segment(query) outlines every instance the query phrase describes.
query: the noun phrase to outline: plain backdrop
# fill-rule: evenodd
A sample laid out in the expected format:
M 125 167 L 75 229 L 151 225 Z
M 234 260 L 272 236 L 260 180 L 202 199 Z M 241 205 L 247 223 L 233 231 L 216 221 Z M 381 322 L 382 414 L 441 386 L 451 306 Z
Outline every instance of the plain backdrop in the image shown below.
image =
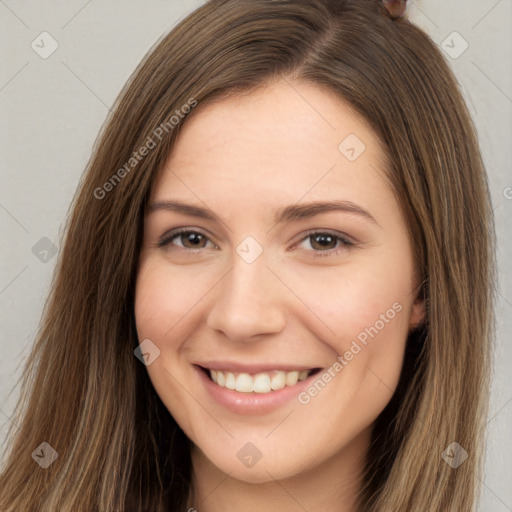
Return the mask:
M 0 0 L 0 46 L 2 54 L 0 73 L 1 151 L 0 230 L 2 241 L 0 276 L 0 312 L 2 320 L 0 343 L 0 439 L 4 439 L 19 389 L 17 382 L 33 342 L 50 282 L 69 205 L 90 154 L 93 143 L 110 107 L 130 74 L 151 46 L 187 14 L 203 3 L 199 0 L 150 0 L 28 1 Z M 443 50 L 456 75 L 478 129 L 482 149 L 489 176 L 499 242 L 499 301 L 497 307 L 498 330 L 491 410 L 487 430 L 489 441 L 484 480 L 483 512 L 512 512 L 512 371 L 512 347 L 509 334 L 512 327 L 512 289 L 510 220 L 512 212 L 512 68 L 512 0 L 417 0 L 410 6 L 410 16 Z

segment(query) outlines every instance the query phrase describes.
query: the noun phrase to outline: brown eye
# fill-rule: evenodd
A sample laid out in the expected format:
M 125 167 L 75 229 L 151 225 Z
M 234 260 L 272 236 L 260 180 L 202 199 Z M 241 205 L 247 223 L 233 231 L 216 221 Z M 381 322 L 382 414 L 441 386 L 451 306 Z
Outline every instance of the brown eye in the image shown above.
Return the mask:
M 182 241 L 184 246 L 188 248 L 200 248 L 204 247 L 203 241 L 204 243 L 207 239 L 202 234 L 195 232 L 184 232 L 179 235 Z M 190 246 L 186 245 L 190 243 Z
M 356 245 L 355 243 L 342 233 L 336 232 L 330 232 L 314 231 L 309 233 L 301 240 L 300 244 L 308 242 L 311 249 L 306 248 L 307 252 L 313 252 L 313 256 L 333 256 L 338 254 L 343 250 L 347 250 Z
M 315 249 L 320 249 L 318 250 L 335 248 L 339 237 L 326 233 L 320 233 L 318 234 L 310 235 L 309 238 L 311 242 L 311 246 Z
M 191 230 L 181 229 L 183 230 L 168 233 L 161 238 L 158 243 L 158 247 L 162 247 L 172 245 L 176 245 L 184 249 L 200 249 L 205 248 L 209 240 L 205 235 L 199 232 Z M 175 240 L 178 240 L 182 243 L 175 244 Z

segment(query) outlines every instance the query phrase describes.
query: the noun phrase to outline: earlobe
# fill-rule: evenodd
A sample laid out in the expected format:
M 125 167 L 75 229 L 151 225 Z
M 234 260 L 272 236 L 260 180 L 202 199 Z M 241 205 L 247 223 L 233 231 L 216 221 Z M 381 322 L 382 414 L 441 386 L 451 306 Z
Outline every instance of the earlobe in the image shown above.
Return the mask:
M 425 311 L 425 302 L 423 298 L 421 292 L 412 304 L 411 315 L 410 313 L 409 331 L 414 330 L 424 324 L 426 316 Z

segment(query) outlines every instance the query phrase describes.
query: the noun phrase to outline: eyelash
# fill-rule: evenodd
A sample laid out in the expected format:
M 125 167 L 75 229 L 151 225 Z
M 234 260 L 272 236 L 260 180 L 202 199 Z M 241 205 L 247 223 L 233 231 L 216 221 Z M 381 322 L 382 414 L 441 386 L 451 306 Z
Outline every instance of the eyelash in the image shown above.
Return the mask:
M 299 242 L 293 246 L 294 250 L 298 245 L 314 235 L 327 235 L 332 237 L 337 241 L 339 241 L 343 244 L 337 248 L 321 251 L 313 250 L 314 257 L 321 257 L 334 256 L 340 254 L 340 247 L 342 248 L 346 249 L 356 245 L 342 233 L 337 232 L 313 230 L 306 233 L 304 237 Z M 192 233 L 200 235 L 211 241 L 204 233 L 196 230 L 185 228 L 179 228 L 168 233 L 162 236 L 160 240 L 155 245 L 160 248 L 167 246 L 176 238 L 183 234 L 188 234 Z M 196 252 L 203 248 L 193 249 L 179 247 L 184 250 L 191 252 Z

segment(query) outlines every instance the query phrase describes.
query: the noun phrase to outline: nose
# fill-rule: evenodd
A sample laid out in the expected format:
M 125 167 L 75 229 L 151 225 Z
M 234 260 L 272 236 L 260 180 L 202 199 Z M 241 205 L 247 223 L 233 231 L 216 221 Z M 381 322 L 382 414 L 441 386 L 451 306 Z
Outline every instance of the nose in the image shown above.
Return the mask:
M 212 329 L 222 332 L 225 336 L 234 341 L 241 342 L 255 341 L 259 335 L 278 333 L 284 329 L 285 323 L 285 316 L 280 298 L 284 292 L 282 285 L 273 273 L 266 266 L 265 260 L 262 256 L 252 263 L 248 263 L 241 258 L 235 255 L 233 267 L 215 288 L 216 292 L 211 299 L 213 304 L 207 318 L 207 325 Z

